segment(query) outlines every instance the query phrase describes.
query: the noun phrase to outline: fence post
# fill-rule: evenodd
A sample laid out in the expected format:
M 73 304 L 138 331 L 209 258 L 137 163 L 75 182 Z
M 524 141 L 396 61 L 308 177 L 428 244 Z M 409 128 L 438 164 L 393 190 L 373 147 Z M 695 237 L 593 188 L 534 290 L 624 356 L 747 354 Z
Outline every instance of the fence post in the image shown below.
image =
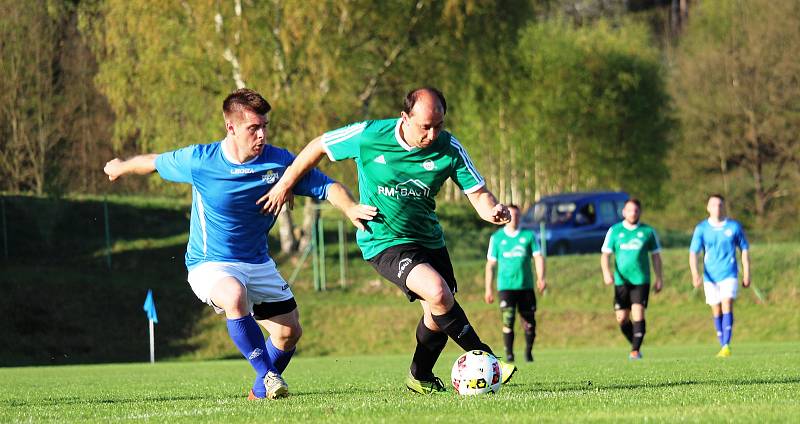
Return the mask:
M 543 257 L 547 257 L 547 251 L 546 230 L 546 226 L 544 221 L 543 221 L 541 222 L 540 223 L 540 234 L 539 232 L 541 250 Z
M 345 248 L 346 246 L 344 236 L 344 223 L 341 219 L 338 222 L 338 230 L 339 252 L 340 287 L 345 289 L 346 285 L 346 255 Z
M 326 271 L 325 254 L 325 250 L 324 227 L 323 219 L 320 215 L 318 222 L 318 233 L 319 261 L 320 265 L 319 266 L 320 270 L 319 274 L 320 278 L 320 290 L 326 290 Z
M 5 198 L 0 196 L 0 206 L 2 217 L 2 232 L 3 238 L 4 258 L 7 262 L 9 257 L 8 244 L 7 228 L 6 215 Z
M 317 222 L 315 221 L 311 229 L 312 256 L 313 274 L 313 283 L 315 291 L 320 291 L 319 278 L 319 267 L 318 244 L 318 235 L 316 230 Z
M 111 257 L 111 247 L 110 234 L 109 213 L 107 203 L 105 196 L 103 202 L 104 218 L 105 231 L 106 253 L 106 261 L 108 269 L 111 270 L 112 266 Z

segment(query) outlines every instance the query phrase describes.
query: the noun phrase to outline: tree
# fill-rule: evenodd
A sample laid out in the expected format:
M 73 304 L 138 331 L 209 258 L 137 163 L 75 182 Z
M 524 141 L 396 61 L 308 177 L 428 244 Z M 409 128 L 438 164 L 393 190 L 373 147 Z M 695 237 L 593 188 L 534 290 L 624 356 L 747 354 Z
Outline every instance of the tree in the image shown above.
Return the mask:
M 0 169 L 4 188 L 12 191 L 31 190 L 38 194 L 45 193 L 52 150 L 62 139 L 62 122 L 56 119 L 61 103 L 60 86 L 63 82 L 58 72 L 59 46 L 64 10 L 60 3 L 39 0 L 32 3 L 0 2 L 0 51 L 0 72 L 3 76 L 0 80 L 0 144 Z
M 524 33 L 518 51 L 526 69 L 527 77 L 517 91 L 520 107 L 528 123 L 527 130 L 537 184 L 542 192 L 601 188 L 624 189 L 636 194 L 645 194 L 656 203 L 663 202 L 662 184 L 669 175 L 663 158 L 671 145 L 670 133 L 674 125 L 659 52 L 649 44 L 649 34 L 644 26 L 625 22 L 613 26 L 603 19 L 592 25 L 577 27 L 563 20 L 553 20 L 531 25 Z
M 739 194 L 731 185 L 732 175 L 741 170 L 746 172 L 750 180 L 743 194 L 751 197 L 746 208 L 754 213 L 759 224 L 763 224 L 772 204 L 782 198 L 798 196 L 796 171 L 793 167 L 800 157 L 798 135 L 800 131 L 800 63 L 795 59 L 800 53 L 800 4 L 792 0 L 703 1 L 695 10 L 676 55 L 673 80 L 678 108 L 684 125 L 684 137 L 681 146 L 696 166 L 695 179 L 720 176 L 724 194 Z

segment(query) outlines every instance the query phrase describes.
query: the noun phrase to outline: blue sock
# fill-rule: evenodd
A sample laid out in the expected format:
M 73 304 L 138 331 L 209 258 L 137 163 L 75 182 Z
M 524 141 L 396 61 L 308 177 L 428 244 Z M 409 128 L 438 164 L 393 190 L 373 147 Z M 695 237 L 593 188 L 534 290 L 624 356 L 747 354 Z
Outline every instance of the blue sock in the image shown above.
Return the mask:
M 722 315 L 718 315 L 713 317 L 716 330 L 716 332 L 720 345 L 723 346 L 724 344 L 723 334 Z
M 256 396 L 262 398 L 266 396 L 266 389 L 263 380 L 267 372 L 274 369 L 268 355 L 264 354 L 266 350 L 265 341 L 263 334 L 258 325 L 252 316 L 248 315 L 244 317 L 236 319 L 227 319 L 227 325 L 228 331 L 231 338 L 239 350 L 250 363 L 256 372 L 256 378 L 253 385 L 253 391 Z
M 292 357 L 295 352 L 296 348 L 286 351 L 281 350 L 274 346 L 270 338 L 267 338 L 266 345 L 266 349 L 270 360 L 274 366 L 277 370 L 279 374 L 282 374 L 287 367 Z
M 726 314 L 724 312 L 722 315 L 722 321 L 723 345 L 729 345 L 732 336 L 733 318 L 733 313 L 731 312 Z

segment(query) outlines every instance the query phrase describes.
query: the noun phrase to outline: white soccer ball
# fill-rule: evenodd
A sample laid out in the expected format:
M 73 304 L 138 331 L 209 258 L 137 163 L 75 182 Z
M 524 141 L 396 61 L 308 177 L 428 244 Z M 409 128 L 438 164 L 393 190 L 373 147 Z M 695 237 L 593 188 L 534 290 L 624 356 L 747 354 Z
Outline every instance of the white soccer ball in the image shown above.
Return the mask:
M 500 390 L 502 377 L 500 365 L 496 357 L 486 352 L 478 350 L 474 350 L 462 354 L 455 362 L 452 368 L 451 375 L 451 381 L 456 392 L 461 395 L 475 395 L 489 393 L 495 393 Z

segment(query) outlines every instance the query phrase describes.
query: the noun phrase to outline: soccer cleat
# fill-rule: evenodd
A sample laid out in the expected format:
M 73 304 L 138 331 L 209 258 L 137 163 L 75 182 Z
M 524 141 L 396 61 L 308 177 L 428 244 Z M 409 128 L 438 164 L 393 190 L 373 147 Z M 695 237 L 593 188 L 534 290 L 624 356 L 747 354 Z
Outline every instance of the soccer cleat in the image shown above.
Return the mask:
M 637 360 L 641 360 L 642 358 L 642 354 L 638 351 L 631 351 L 629 355 L 628 359 L 632 361 Z
M 501 371 L 502 384 L 505 384 L 509 382 L 518 369 L 514 364 L 501 361 L 498 361 L 500 365 Z
M 534 358 L 532 354 L 532 353 L 528 352 L 530 353 L 526 353 L 525 357 L 525 361 L 528 362 L 534 362 Z
M 433 376 L 433 380 L 419 380 L 409 373 L 406 379 L 406 386 L 410 391 L 421 394 L 427 395 L 435 393 L 447 392 L 442 381 L 442 380 L 437 377 Z
M 721 358 L 731 357 L 731 351 L 729 346 L 728 345 L 724 345 L 716 356 L 716 357 Z
M 515 358 L 514 354 L 512 353 L 507 353 L 506 356 L 506 361 L 509 362 L 514 362 Z
M 276 399 L 288 396 L 289 394 L 288 385 L 285 381 L 280 374 L 269 371 L 264 379 L 264 381 L 267 391 L 267 398 L 272 399 Z

